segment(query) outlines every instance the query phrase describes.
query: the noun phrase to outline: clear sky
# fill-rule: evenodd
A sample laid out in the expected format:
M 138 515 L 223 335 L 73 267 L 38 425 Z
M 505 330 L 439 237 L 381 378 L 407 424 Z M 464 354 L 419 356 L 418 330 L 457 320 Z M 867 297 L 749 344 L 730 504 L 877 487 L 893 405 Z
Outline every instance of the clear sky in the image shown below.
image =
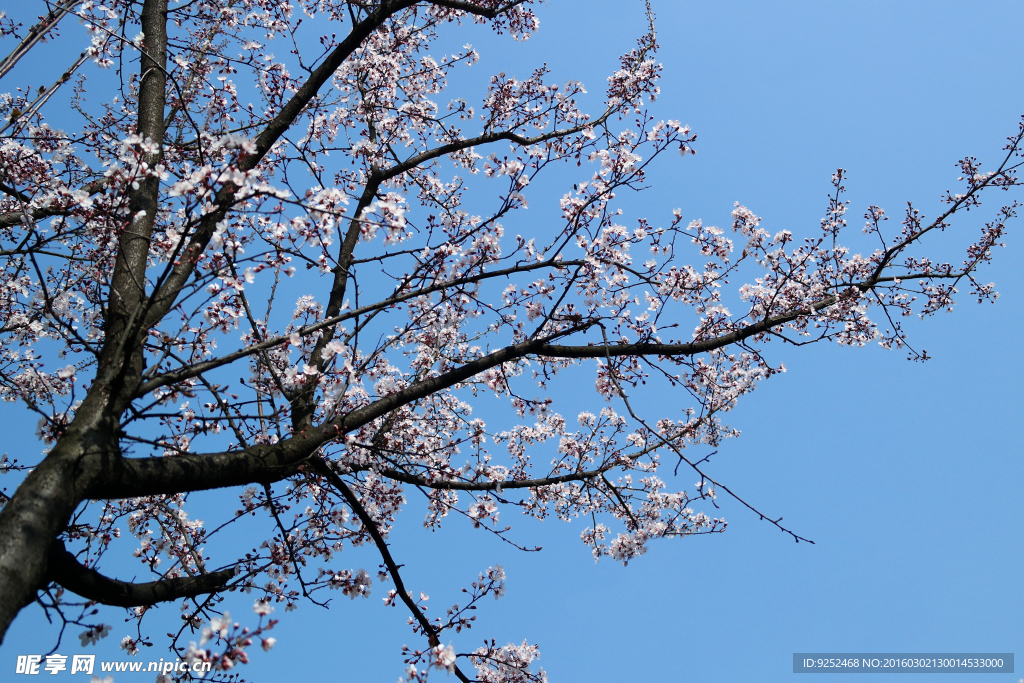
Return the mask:
M 934 358 L 924 364 L 906 362 L 902 352 L 823 345 L 797 349 L 772 345 L 768 358 L 789 368 L 744 398 L 726 420 L 744 434 L 723 444 L 710 466 L 716 478 L 815 544 L 798 544 L 723 495 L 716 515 L 730 521 L 726 534 L 656 542 L 628 567 L 593 560 L 578 536 L 584 525 L 504 519 L 518 528 L 516 539 L 544 550 L 525 554 L 454 522 L 435 534 L 423 531 L 414 505 L 389 539 L 410 589 L 428 593 L 435 612 L 459 600 L 458 590 L 491 564 L 503 564 L 508 572 L 507 595 L 479 609 L 477 626 L 454 641 L 459 652 L 476 648 L 483 638 L 540 644 L 542 665 L 553 683 L 644 680 L 717 682 L 790 681 L 793 652 L 1013 652 L 1024 659 L 1024 460 L 1019 438 L 1024 321 L 1024 220 L 1018 219 L 982 279 L 995 281 L 1002 296 L 996 305 L 978 306 L 962 295 L 956 312 L 909 323 L 910 339 Z M 665 71 L 655 116 L 682 120 L 698 132 L 697 156 L 659 159 L 650 190 L 626 206 L 664 224 L 676 206 L 688 217 L 724 226 L 735 201 L 752 208 L 770 233 L 787 228 L 798 238 L 813 234 L 826 205 L 830 174 L 839 166 L 849 171 L 850 233 L 856 234 L 868 204 L 883 206 L 896 223 L 907 201 L 934 217 L 943 191 L 956 185 L 956 160 L 971 153 L 992 167 L 1024 110 L 1024 64 L 1019 53 L 1024 4 L 1009 1 L 711 2 L 652 0 Z M 382 607 L 383 586 L 366 601 L 336 596 L 329 611 L 307 604 L 283 616 L 273 653 L 252 652 L 252 663 L 239 671 L 248 680 L 396 681 L 402 673 L 400 645 L 421 646 L 401 610 Z M 523 45 L 468 26 L 452 42 L 472 42 L 482 55 L 476 76 L 503 71 L 522 76 L 546 61 L 557 80 L 580 79 L 598 96 L 621 55 L 644 30 L 643 0 L 552 0 L 538 9 L 542 29 Z M 49 651 L 54 637 L 38 610 L 27 610 L 15 624 L 0 655 L 0 680 L 12 680 L 16 654 Z M 942 239 L 960 251 L 998 208 L 994 194 L 980 212 L 961 217 Z M 20 414 L 5 404 L 0 414 L 10 429 L 1 451 L 38 448 Z M 1020 660 L 1015 675 L 928 674 L 926 681 L 1014 683 L 1024 675 Z M 99 658 L 124 659 L 116 647 L 125 627 L 114 614 L 112 635 L 95 650 Z M 535 222 L 557 214 L 557 205 L 538 199 L 525 217 Z M 380 560 L 354 551 L 347 566 L 373 568 Z M 697 479 L 683 470 L 668 486 L 689 489 Z M 69 634 L 61 653 L 80 653 L 76 632 Z M 818 674 L 814 682 L 849 681 L 853 675 Z M 120 674 L 115 681 L 152 680 L 151 674 Z M 156 646 L 139 657 L 155 660 L 168 654 Z M 647 395 L 648 407 L 676 397 Z M 901 675 L 876 674 L 869 681 L 883 683 Z M 570 396 L 564 387 L 551 385 L 555 398 Z M 242 599 L 237 614 L 245 614 L 252 602 Z

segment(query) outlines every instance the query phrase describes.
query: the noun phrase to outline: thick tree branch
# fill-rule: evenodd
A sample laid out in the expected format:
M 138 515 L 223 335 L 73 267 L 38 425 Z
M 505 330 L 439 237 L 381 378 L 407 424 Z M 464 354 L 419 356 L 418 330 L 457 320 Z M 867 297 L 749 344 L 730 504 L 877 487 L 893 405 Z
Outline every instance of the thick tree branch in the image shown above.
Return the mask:
M 474 3 L 463 0 L 428 0 L 430 4 L 447 8 L 464 11 L 471 14 L 488 18 L 494 18 L 501 14 L 509 11 L 517 6 L 525 4 L 529 0 L 515 0 L 493 8 L 486 8 Z
M 47 578 L 68 590 L 87 599 L 107 605 L 126 607 L 143 606 L 222 591 L 235 574 L 234 569 L 227 569 L 195 576 L 166 579 L 144 583 L 132 583 L 109 578 L 90 568 L 83 565 L 67 550 L 62 542 L 57 540 L 50 549 Z
M 75 211 L 77 206 L 64 207 L 54 205 L 46 207 L 35 208 L 28 211 L 12 211 L 0 215 L 0 228 L 24 224 L 51 217 L 60 216 L 71 216 Z M 104 177 L 89 182 L 81 188 L 87 195 L 92 196 L 101 192 L 105 189 L 108 183 L 108 179 Z
M 100 363 L 106 373 L 98 372 L 97 379 L 101 381 L 114 375 L 119 379 L 121 400 L 117 402 L 123 406 L 127 397 L 124 385 L 133 386 L 142 370 L 143 360 L 141 344 L 130 343 L 139 334 L 138 325 L 142 320 L 139 310 L 146 298 L 146 277 L 151 239 L 160 197 L 160 182 L 158 177 L 145 177 L 138 180 L 128 192 L 130 211 L 127 225 L 120 236 L 110 287 L 106 326 L 106 339 Z M 167 0 L 145 0 L 141 15 L 142 30 L 145 35 L 145 46 L 140 59 L 139 96 L 137 131 L 145 150 L 141 158 L 144 168 L 153 168 L 162 160 L 167 77 L 166 69 L 168 41 L 167 28 Z M 128 359 L 121 358 L 120 349 L 128 349 Z M 127 361 L 132 367 L 122 366 Z
M 105 464 L 121 457 L 110 414 L 102 407 L 103 396 L 93 400 L 86 400 L 76 414 L 75 419 L 47 457 L 29 473 L 0 512 L 0 640 L 4 636 L 15 615 L 32 600 L 46 580 L 47 562 L 50 545 L 60 531 L 65 528 L 73 511 L 86 496 L 87 488 L 103 477 Z

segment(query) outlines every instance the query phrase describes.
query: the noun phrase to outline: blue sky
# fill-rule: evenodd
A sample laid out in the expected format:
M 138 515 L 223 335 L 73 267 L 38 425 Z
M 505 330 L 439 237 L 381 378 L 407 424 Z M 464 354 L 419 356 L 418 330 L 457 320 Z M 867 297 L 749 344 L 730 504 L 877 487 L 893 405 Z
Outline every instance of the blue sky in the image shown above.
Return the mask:
M 797 349 L 771 346 L 769 357 L 789 369 L 746 396 L 726 420 L 744 434 L 722 445 L 710 468 L 718 479 L 816 544 L 798 544 L 724 496 L 717 514 L 730 522 L 727 534 L 657 542 L 627 568 L 606 560 L 596 565 L 578 538 L 583 525 L 501 519 L 516 525 L 519 541 L 545 549 L 527 555 L 455 523 L 435 533 L 423 532 L 416 509 L 409 510 L 390 538 L 410 589 L 427 592 L 436 611 L 458 600 L 458 591 L 492 563 L 507 567 L 507 596 L 479 610 L 478 625 L 455 641 L 459 651 L 474 649 L 483 638 L 541 644 L 541 664 L 552 681 L 790 681 L 793 652 L 1015 652 L 1024 657 L 1024 510 L 1024 462 L 1015 420 L 1022 404 L 1024 292 L 1019 218 L 985 275 L 1003 295 L 996 305 L 977 306 L 964 295 L 956 312 L 909 324 L 910 339 L 934 357 L 925 364 L 908 363 L 901 352 L 822 345 Z M 665 72 L 654 115 L 688 122 L 698 134 L 697 156 L 659 159 L 650 190 L 625 205 L 664 223 L 672 209 L 725 226 L 735 200 L 762 216 L 768 232 L 789 229 L 799 238 L 815 230 L 826 204 L 830 174 L 839 166 L 849 170 L 850 233 L 859 233 L 860 216 L 870 203 L 884 207 L 897 220 L 908 199 L 929 216 L 937 214 L 940 193 L 955 184 L 955 160 L 972 153 L 992 165 L 1024 110 L 1024 64 L 1016 53 L 1024 8 L 1019 2 L 653 2 Z M 399 609 L 384 609 L 379 588 L 367 601 L 336 598 L 329 612 L 307 604 L 282 619 L 273 653 L 256 652 L 242 674 L 249 680 L 395 681 L 402 673 L 400 645 L 419 646 Z M 645 30 L 642 0 L 552 1 L 538 9 L 542 29 L 524 45 L 469 27 L 453 41 L 472 42 L 482 55 L 476 77 L 503 70 L 524 75 L 546 61 L 556 81 L 577 77 L 599 95 L 620 54 Z M 40 614 L 29 610 L 16 621 L 0 656 L 0 671 L 11 672 L 16 654 L 48 651 L 53 639 Z M 994 196 L 979 213 L 960 218 L 942 240 L 959 251 L 997 209 Z M 10 431 L 2 451 L 39 448 L 17 426 L 20 414 L 6 404 L 1 414 Z M 1008 675 L 928 674 L 925 680 L 1016 682 L 1023 674 Z M 95 652 L 119 660 L 120 616 L 113 616 L 114 633 Z M 556 207 L 535 201 L 528 217 L 539 221 Z M 350 566 L 374 567 L 378 559 L 353 553 Z M 697 478 L 683 471 L 668 486 L 691 487 Z M 651 408 L 674 397 L 647 395 L 641 404 Z M 854 677 L 820 673 L 815 682 L 847 681 Z M 74 632 L 61 653 L 81 653 Z M 156 660 L 167 653 L 155 647 L 139 657 Z M 118 676 L 116 681 L 152 680 L 147 675 Z M 876 674 L 872 682 L 895 680 L 897 675 Z

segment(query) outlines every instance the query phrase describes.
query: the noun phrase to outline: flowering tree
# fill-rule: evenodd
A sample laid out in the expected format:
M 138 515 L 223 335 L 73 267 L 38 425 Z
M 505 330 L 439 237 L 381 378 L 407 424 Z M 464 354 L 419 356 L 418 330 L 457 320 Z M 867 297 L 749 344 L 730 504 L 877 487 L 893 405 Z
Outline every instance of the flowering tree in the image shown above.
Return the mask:
M 502 511 L 590 520 L 580 537 L 596 557 L 628 563 L 654 538 L 720 532 L 726 522 L 697 511 L 730 490 L 708 475 L 692 449 L 737 435 L 721 417 L 761 380 L 785 369 L 764 355 L 769 343 L 883 344 L 926 358 L 907 343 L 900 320 L 950 308 L 962 287 L 980 301 L 995 299 L 994 286 L 976 278 L 1016 209 L 1012 200 L 979 226 L 956 265 L 927 256 L 944 232 L 956 240 L 953 216 L 980 207 L 983 192 L 1016 187 L 1023 126 L 991 172 L 971 157 L 960 161 L 962 190 L 946 193 L 946 211 L 929 222 L 909 205 L 898 230 L 886 230 L 884 210 L 869 206 L 863 231 L 875 242 L 870 253 L 852 253 L 845 240 L 844 171 L 836 171 L 826 215 L 813 235 L 769 234 L 752 211 L 736 204 L 730 231 L 674 216 L 626 221 L 615 195 L 644 187 L 650 161 L 665 151 L 691 154 L 696 136 L 676 121 L 658 121 L 647 109 L 659 92 L 654 23 L 611 76 L 598 111 L 581 110 L 582 83 L 551 84 L 543 67 L 521 78 L 494 74 L 480 92 L 445 94 L 458 71 L 478 60 L 470 45 L 433 58 L 472 21 L 524 41 L 538 26 L 529 0 L 262 0 L 62 1 L 31 27 L 0 23 L 14 50 L 0 65 L 0 79 L 24 60 L 45 60 L 63 18 L 83 19 L 92 41 L 52 85 L 0 95 L 1 396 L 37 413 L 43 453 L 6 455 L 0 466 L 22 477 L 0 512 L 0 633 L 34 600 L 95 641 L 110 629 L 91 617 L 94 603 L 126 608 L 140 629 L 123 647 L 137 651 L 151 605 L 174 600 L 185 617 L 170 645 L 183 657 L 229 670 L 257 638 L 269 650 L 272 606 L 325 601 L 331 589 L 356 598 L 382 582 L 386 605 L 404 605 L 424 643 L 407 653 L 407 679 L 421 680 L 435 667 L 487 682 L 545 680 L 534 645 L 490 645 L 462 653 L 452 643 L 482 598 L 503 594 L 504 570 L 493 565 L 467 589 L 468 601 L 433 619 L 405 584 L 387 537 L 409 495 L 423 496 L 426 528 L 453 516 L 514 543 L 498 520 Z M 520 219 L 541 173 L 568 179 L 558 209 L 535 205 L 541 226 Z M 225 591 L 254 592 L 255 623 L 243 630 L 217 607 Z M 595 413 L 581 396 L 552 399 L 547 385 L 582 372 L 593 382 Z M 125 582 L 104 571 L 124 548 L 153 575 L 148 583 Z M 647 416 L 629 401 L 640 387 L 677 396 L 673 411 Z M 473 414 L 473 400 L 484 393 L 505 398 L 508 423 L 495 428 Z M 189 493 L 222 489 L 222 519 L 200 520 L 190 513 Z M 374 545 L 382 564 L 371 572 L 339 565 L 345 546 Z M 671 492 L 658 474 L 661 468 L 694 470 L 701 480 L 692 491 Z M 230 536 L 252 539 L 253 551 L 238 554 L 218 542 Z

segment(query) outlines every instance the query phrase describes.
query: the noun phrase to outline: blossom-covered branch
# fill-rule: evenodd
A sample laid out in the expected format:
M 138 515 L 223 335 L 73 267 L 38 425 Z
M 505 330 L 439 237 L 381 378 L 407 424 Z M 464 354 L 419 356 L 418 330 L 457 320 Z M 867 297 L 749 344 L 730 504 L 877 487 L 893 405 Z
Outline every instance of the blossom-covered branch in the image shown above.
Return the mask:
M 246 659 L 245 648 L 273 625 L 272 605 L 329 604 L 330 590 L 355 599 L 372 593 L 372 572 L 336 564 L 341 552 L 380 567 L 376 580 L 396 582 L 383 603 L 405 604 L 424 647 L 404 648 L 407 681 L 422 681 L 439 668 L 465 679 L 458 657 L 488 683 L 546 680 L 535 643 L 456 648 L 483 597 L 503 595 L 505 572 L 497 563 L 481 573 L 444 617 L 428 618 L 425 603 L 405 590 L 388 538 L 410 513 L 407 495 L 421 496 L 425 528 L 462 522 L 514 549 L 529 550 L 508 510 L 540 519 L 586 520 L 579 539 L 594 558 L 634 563 L 658 539 L 724 532 L 726 520 L 703 513 L 723 491 L 761 518 L 803 540 L 711 474 L 707 453 L 740 433 L 723 420 L 745 395 L 786 368 L 774 355 L 780 343 L 880 344 L 925 359 L 909 342 L 904 320 L 952 308 L 962 286 L 978 301 L 996 300 L 995 285 L 980 278 L 1019 206 L 1012 197 L 992 211 L 982 201 L 1017 189 L 1024 126 L 1008 139 L 1003 159 L 990 171 L 972 156 L 959 161 L 959 190 L 945 192 L 941 214 L 929 221 L 911 204 L 894 230 L 883 208 L 868 205 L 862 234 L 848 235 L 845 170 L 836 171 L 820 225 L 769 233 L 760 217 L 737 201 L 724 228 L 672 211 L 629 216 L 621 197 L 650 187 L 655 160 L 692 156 L 697 137 L 685 123 L 656 115 L 662 69 L 650 5 L 644 35 L 609 65 L 607 81 L 593 93 L 581 81 L 553 82 L 547 65 L 515 64 L 472 85 L 460 76 L 481 57 L 464 39 L 466 22 L 489 26 L 497 36 L 524 41 L 541 26 L 532 0 L 199 0 L 87 1 L 54 5 L 25 37 L 0 23 L 16 45 L 0 70 L 8 78 L 45 53 L 42 39 L 74 44 L 72 68 L 53 74 L 41 91 L 0 93 L 0 397 L 33 414 L 41 447 L 0 465 L 17 489 L 0 497 L 0 634 L 35 599 L 71 614 L 67 591 L 106 605 L 133 607 L 129 649 L 144 641 L 150 605 L 180 598 L 182 629 L 169 637 L 172 652 L 215 664 L 219 675 Z M 220 603 L 255 592 L 254 627 L 231 623 Z M 108 577 L 111 556 L 139 563 L 154 581 L 130 584 Z M 200 519 L 189 495 L 200 490 L 217 500 Z M 56 31 L 67 12 L 79 17 L 83 34 Z M 95 641 L 110 628 L 90 621 L 82 641 Z M 689 487 L 676 481 L 681 464 L 701 478 Z M 639 392 L 660 392 L 656 406 L 640 410 Z M 956 264 L 938 258 L 952 246 L 965 252 Z M 242 555 L 226 537 L 252 539 Z M 483 395 L 501 399 L 479 410 Z

